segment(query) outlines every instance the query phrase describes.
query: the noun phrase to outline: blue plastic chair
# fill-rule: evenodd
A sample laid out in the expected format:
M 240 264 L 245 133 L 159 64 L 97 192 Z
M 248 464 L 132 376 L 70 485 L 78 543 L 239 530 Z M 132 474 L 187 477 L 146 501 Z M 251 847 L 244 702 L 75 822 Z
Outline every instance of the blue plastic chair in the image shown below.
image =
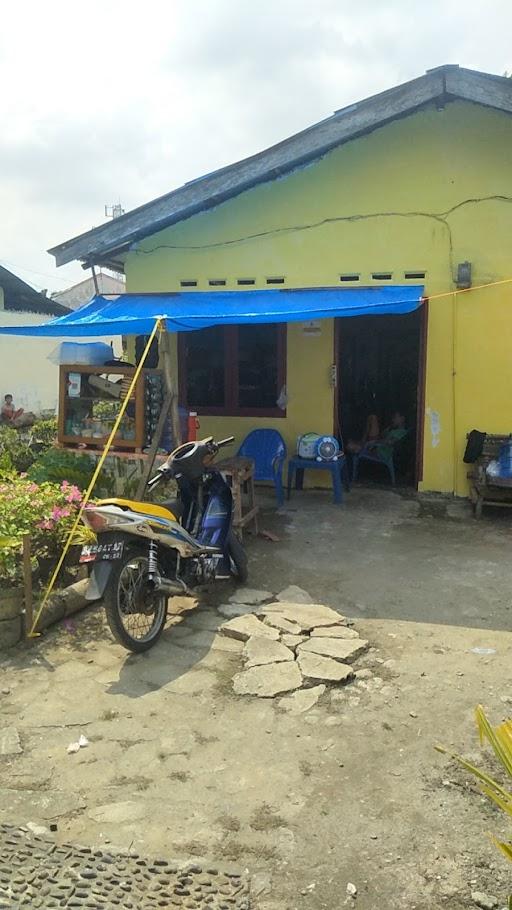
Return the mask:
M 373 463 L 383 465 L 388 471 L 392 485 L 396 486 L 396 476 L 394 459 L 397 449 L 401 448 L 409 435 L 408 431 L 401 439 L 396 441 L 392 447 L 391 453 L 387 456 L 372 450 L 371 444 L 365 447 L 357 454 L 353 454 L 352 477 L 354 483 L 357 479 L 360 459 Z
M 255 481 L 272 481 L 275 485 L 278 507 L 284 505 L 283 468 L 287 454 L 286 445 L 281 435 L 277 430 L 264 428 L 251 431 L 243 441 L 238 451 L 238 455 L 253 459 L 255 463 Z
M 391 484 L 394 486 L 396 482 L 393 454 L 388 457 L 383 456 L 364 448 L 359 453 L 353 455 L 352 480 L 355 484 L 357 480 L 359 465 L 360 460 L 364 460 L 370 462 L 382 465 L 388 470 L 390 476 Z

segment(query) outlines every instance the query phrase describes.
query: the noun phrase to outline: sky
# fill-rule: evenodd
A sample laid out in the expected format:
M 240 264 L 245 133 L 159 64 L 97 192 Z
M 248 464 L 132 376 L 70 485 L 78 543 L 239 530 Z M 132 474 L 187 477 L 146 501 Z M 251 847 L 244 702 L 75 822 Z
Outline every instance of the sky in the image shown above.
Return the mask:
M 144 0 L 89 0 L 85 6 L 62 0 L 27 0 L 3 5 L 0 48 L 0 262 L 38 289 L 61 290 L 87 276 L 78 262 L 56 269 L 46 249 L 104 222 L 104 206 L 120 202 L 126 211 L 208 172 L 256 152 L 325 117 L 341 107 L 424 73 L 428 69 L 448 62 L 499 74 L 512 71 L 512 5 L 509 0 L 388 0 Z

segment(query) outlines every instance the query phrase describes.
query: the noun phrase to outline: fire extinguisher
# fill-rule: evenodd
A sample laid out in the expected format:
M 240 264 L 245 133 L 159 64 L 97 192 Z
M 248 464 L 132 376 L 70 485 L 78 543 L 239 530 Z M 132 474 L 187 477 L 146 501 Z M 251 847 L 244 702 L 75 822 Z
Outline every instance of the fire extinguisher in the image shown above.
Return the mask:
M 197 416 L 197 412 L 190 411 L 188 416 L 187 431 L 187 441 L 197 441 L 197 430 L 201 427 Z

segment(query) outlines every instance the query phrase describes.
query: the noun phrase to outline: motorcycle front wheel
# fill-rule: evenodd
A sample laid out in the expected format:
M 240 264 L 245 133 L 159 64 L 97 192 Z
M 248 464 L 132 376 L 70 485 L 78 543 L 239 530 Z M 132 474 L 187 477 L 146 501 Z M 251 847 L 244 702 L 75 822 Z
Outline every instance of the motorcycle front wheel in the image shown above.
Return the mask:
M 150 649 L 156 642 L 163 631 L 167 614 L 167 594 L 153 591 L 147 581 L 148 565 L 148 556 L 142 551 L 131 550 L 120 559 L 112 564 L 112 570 L 104 596 L 104 602 L 107 620 L 113 635 L 119 643 L 132 652 L 138 653 Z

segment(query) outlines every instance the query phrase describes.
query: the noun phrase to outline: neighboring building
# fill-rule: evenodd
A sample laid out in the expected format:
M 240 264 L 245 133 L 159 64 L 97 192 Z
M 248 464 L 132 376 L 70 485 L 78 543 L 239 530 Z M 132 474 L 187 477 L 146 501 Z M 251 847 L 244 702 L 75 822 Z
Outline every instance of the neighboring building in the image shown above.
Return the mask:
M 512 277 L 512 80 L 445 65 L 412 81 L 344 109 L 274 147 L 208 175 L 51 250 L 59 265 L 77 259 L 125 272 L 129 293 L 229 289 L 249 294 L 252 288 L 319 288 L 422 284 L 431 300 L 409 316 L 358 317 L 309 325 L 228 327 L 180 335 L 175 344 L 182 402 L 198 406 L 203 431 L 242 438 L 252 427 L 271 425 L 281 430 L 292 452 L 299 432 L 341 430 L 345 437 L 359 433 L 369 411 L 377 409 L 383 417 L 396 407 L 405 411 L 416 451 L 416 480 L 421 490 L 467 493 L 466 468 L 462 460 L 467 432 L 473 428 L 496 433 L 512 433 L 512 282 L 453 296 L 456 288 L 506 281 Z M 275 405 L 284 383 L 288 398 L 285 412 Z M 333 382 L 332 363 L 337 363 L 337 388 Z
M 45 292 L 39 292 L 4 267 L 0 266 L 0 310 L 7 312 L 39 314 L 46 316 L 50 315 L 55 317 L 63 315 L 70 310 L 66 305 L 48 298 Z
M 56 412 L 59 392 L 59 369 L 54 359 L 49 359 L 60 343 L 59 339 L 24 336 L 17 337 L 0 335 L 0 402 L 7 393 L 13 394 L 16 405 L 36 414 L 46 411 Z M 58 317 L 70 312 L 71 307 L 64 304 L 63 298 L 66 292 L 50 298 L 43 293 L 38 292 L 5 268 L 0 267 L 0 326 L 37 325 L 48 322 L 49 317 Z M 115 355 L 121 356 L 120 338 L 105 337 L 93 339 L 111 344 Z M 106 294 L 112 280 L 109 275 L 102 275 L 109 281 L 104 285 Z M 86 302 L 93 294 L 89 294 L 82 302 Z M 76 287 L 81 288 L 89 279 Z M 75 339 L 82 343 L 88 339 Z M 117 281 L 123 288 L 125 283 Z
M 70 309 L 75 310 L 87 303 L 96 295 L 96 289 L 93 277 L 88 277 L 82 281 L 62 291 L 55 292 L 51 295 L 53 300 Z M 126 289 L 124 278 L 110 275 L 100 270 L 96 276 L 98 291 L 101 294 L 112 295 L 124 293 Z
M 58 374 L 56 366 L 47 359 L 49 354 L 56 346 L 56 339 L 43 339 L 23 337 L 0 336 L 0 401 L 7 392 L 13 394 L 16 405 L 37 413 L 43 410 L 56 408 L 58 393 Z M 7 326 L 20 324 L 35 325 L 47 322 L 49 317 L 57 317 L 69 312 L 68 308 L 38 292 L 4 267 L 0 267 L 0 324 Z

